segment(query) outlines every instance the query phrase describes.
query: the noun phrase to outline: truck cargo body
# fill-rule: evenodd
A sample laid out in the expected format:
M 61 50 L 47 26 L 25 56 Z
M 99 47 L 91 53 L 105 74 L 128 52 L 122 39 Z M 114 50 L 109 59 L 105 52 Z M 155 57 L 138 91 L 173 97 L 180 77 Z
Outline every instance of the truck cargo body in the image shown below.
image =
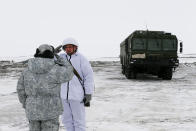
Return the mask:
M 173 71 L 179 64 L 177 53 L 178 45 L 178 41 L 176 36 L 171 34 L 172 33 L 167 33 L 160 31 L 135 31 L 123 41 L 120 45 L 120 59 L 122 66 L 122 73 L 125 74 L 128 79 L 135 78 L 136 78 L 137 74 L 140 73 L 144 73 L 156 75 L 161 78 L 164 79 L 168 79 L 168 80 L 172 79 L 172 73 Z

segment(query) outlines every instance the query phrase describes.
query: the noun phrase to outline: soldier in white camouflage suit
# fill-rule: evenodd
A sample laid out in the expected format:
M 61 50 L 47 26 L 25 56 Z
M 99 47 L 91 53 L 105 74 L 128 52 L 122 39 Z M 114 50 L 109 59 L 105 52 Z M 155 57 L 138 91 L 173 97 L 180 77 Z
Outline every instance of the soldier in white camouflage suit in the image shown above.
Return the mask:
M 68 38 L 63 41 L 62 47 L 65 52 L 66 53 L 61 54 L 60 56 L 66 60 L 68 60 L 72 65 L 75 69 L 77 71 L 78 75 L 75 74 L 72 79 L 68 82 L 62 84 L 61 87 L 61 96 L 63 103 L 64 111 L 62 117 L 62 122 L 64 125 L 66 129 L 66 131 L 86 131 L 85 109 L 85 106 L 89 106 L 93 92 L 94 92 L 94 86 L 93 71 L 91 66 L 89 62 L 82 54 L 78 52 L 78 48 L 79 44 L 78 43 L 75 39 L 71 38 Z
M 59 117 L 63 112 L 63 108 L 61 99 L 60 94 L 61 84 L 68 81 L 72 79 L 73 75 L 73 69 L 71 65 L 66 61 L 58 57 L 57 60 L 54 60 L 54 48 L 49 45 L 45 44 L 40 46 L 36 51 L 35 58 L 30 59 L 28 62 L 28 67 L 22 72 L 21 76 L 18 81 L 17 87 L 17 91 L 19 100 L 22 104 L 24 109 L 25 109 L 26 115 L 29 121 L 29 125 L 30 131 L 59 131 Z

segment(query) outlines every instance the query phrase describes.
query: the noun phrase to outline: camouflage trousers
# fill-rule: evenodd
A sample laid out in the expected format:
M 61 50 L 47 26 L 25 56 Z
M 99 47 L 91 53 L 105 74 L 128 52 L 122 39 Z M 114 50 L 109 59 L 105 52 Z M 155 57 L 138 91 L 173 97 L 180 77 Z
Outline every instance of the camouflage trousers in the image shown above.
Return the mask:
M 59 131 L 59 118 L 55 118 L 57 119 L 45 120 L 29 120 L 29 131 Z

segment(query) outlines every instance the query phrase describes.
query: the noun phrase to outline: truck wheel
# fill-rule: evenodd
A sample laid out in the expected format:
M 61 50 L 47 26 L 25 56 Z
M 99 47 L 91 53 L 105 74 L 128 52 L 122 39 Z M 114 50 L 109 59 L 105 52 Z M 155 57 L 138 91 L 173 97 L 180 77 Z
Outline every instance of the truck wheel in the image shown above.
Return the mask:
M 126 67 L 122 66 L 122 74 L 125 74 L 125 68 Z
M 126 78 L 129 79 L 136 79 L 136 77 L 137 73 L 133 71 L 132 71 L 128 68 L 126 68 L 125 73 Z
M 132 70 L 131 75 L 132 79 L 136 79 L 137 75 L 137 73 L 133 71 Z
M 131 79 L 130 73 L 126 71 L 125 70 L 125 75 L 127 79 Z
M 158 74 L 158 78 L 162 78 L 162 74 Z
M 125 75 L 127 79 L 131 79 L 130 70 L 127 68 L 125 68 Z
M 172 78 L 172 68 L 166 68 L 164 71 L 164 73 L 162 77 L 164 80 L 171 80 Z
M 163 76 L 163 72 L 161 70 L 158 74 L 158 78 L 162 78 Z
M 133 74 L 134 79 L 138 78 L 137 77 L 137 73 L 135 71 Z

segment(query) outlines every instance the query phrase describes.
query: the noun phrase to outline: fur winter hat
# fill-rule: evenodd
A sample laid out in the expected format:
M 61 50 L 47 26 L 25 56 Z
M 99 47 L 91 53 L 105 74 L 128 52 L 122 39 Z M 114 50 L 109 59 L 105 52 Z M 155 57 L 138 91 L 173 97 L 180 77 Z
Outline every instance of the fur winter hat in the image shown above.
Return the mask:
M 53 46 L 47 44 L 43 44 L 39 46 L 36 50 L 36 52 L 34 56 L 35 57 L 50 58 L 54 58 L 54 50 Z
M 41 55 L 44 51 L 48 50 L 52 52 L 53 52 L 53 49 L 51 45 L 45 44 L 43 44 L 38 47 L 38 48 L 40 52 Z
M 70 44 L 74 45 L 78 47 L 79 45 L 77 41 L 73 38 L 70 37 L 70 38 L 65 39 L 62 44 L 62 46 L 64 46 Z

